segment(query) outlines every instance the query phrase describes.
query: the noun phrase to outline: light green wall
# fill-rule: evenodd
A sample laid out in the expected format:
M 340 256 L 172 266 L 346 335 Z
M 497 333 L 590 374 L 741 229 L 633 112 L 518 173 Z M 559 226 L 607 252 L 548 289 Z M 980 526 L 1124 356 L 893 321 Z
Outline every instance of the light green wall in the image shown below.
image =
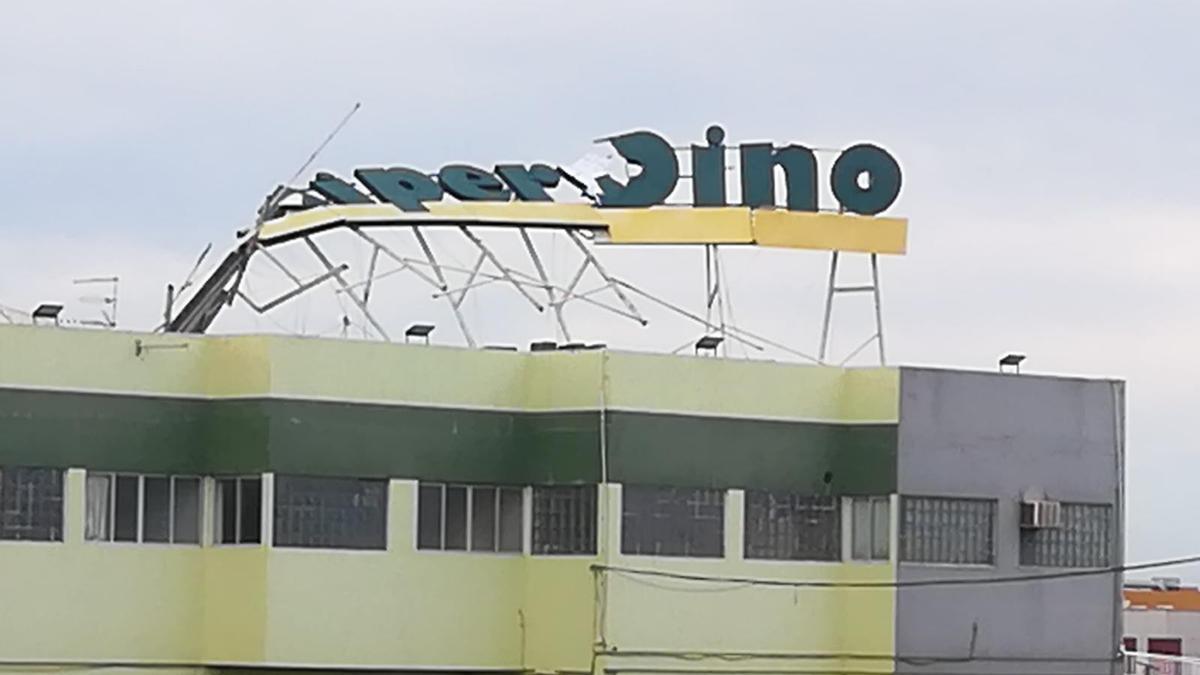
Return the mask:
M 183 336 L 23 326 L 0 326 L 0 352 L 21 357 L 0 359 L 0 386 L 202 397 L 260 396 L 532 411 L 598 409 L 602 399 L 609 408 L 793 420 L 875 422 L 897 421 L 898 370 L 881 368 L 858 370 L 758 361 L 604 351 L 522 353 L 360 341 L 274 336 Z M 135 342 L 158 348 L 135 355 Z
M 604 648 L 600 666 L 622 669 L 689 667 L 703 669 L 825 669 L 832 663 L 850 670 L 892 671 L 894 647 L 894 592 L 891 588 L 845 589 L 778 587 L 643 576 L 621 570 L 648 570 L 717 577 L 767 579 L 791 582 L 887 582 L 895 579 L 895 564 L 743 560 L 742 527 L 744 501 L 740 491 L 730 491 L 726 503 L 725 557 L 721 559 L 690 559 L 620 555 L 618 526 L 608 530 L 611 571 L 604 574 L 599 610 Z M 610 486 L 609 517 L 618 522 L 621 486 Z M 772 655 L 764 658 L 739 658 L 733 666 L 728 659 L 704 658 L 702 654 L 723 653 Z M 878 659 L 832 658 L 843 654 L 876 655 Z
M 727 558 L 707 560 L 623 556 L 619 552 L 620 486 L 600 487 L 601 539 L 596 556 L 538 557 L 415 550 L 415 482 L 392 480 L 389 495 L 389 548 L 386 552 L 281 549 L 262 546 L 197 548 L 83 542 L 78 526 L 71 528 L 63 544 L 5 544 L 0 550 L 5 569 L 0 586 L 8 610 L 0 613 L 0 661 L 48 659 L 81 663 L 118 662 L 248 665 L 588 671 L 601 626 L 605 647 L 629 656 L 601 655 L 601 667 L 654 667 L 678 662 L 678 658 L 636 652 L 752 652 L 892 654 L 893 610 L 891 590 L 798 590 L 637 578 L 609 571 L 594 575 L 592 565 L 719 575 L 819 581 L 893 579 L 891 564 L 789 563 L 740 560 L 741 493 L 733 490 L 727 510 Z M 84 473 L 68 473 L 68 520 L 82 523 Z M 890 670 L 890 661 L 864 665 Z
M 62 543 L 0 542 L 0 637 L 0 660 L 39 660 L 96 661 L 114 660 L 195 662 L 202 654 L 204 551 L 199 547 L 140 546 L 124 544 L 101 544 L 83 541 L 84 472 L 71 470 L 67 476 L 65 514 L 67 529 Z

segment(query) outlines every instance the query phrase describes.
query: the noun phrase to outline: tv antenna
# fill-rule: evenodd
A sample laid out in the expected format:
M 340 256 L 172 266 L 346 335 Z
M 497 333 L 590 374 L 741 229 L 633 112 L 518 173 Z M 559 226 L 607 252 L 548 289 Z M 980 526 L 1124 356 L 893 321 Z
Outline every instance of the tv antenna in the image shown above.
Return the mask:
M 91 319 L 78 321 L 82 325 L 97 326 L 112 329 L 117 328 L 117 320 L 119 279 L 118 275 L 109 277 L 98 277 L 82 278 L 73 280 L 73 284 L 79 286 L 100 284 L 109 286 L 109 293 L 102 295 L 89 295 L 80 297 L 79 301 L 84 304 L 91 304 L 100 305 L 100 313 L 104 320 Z

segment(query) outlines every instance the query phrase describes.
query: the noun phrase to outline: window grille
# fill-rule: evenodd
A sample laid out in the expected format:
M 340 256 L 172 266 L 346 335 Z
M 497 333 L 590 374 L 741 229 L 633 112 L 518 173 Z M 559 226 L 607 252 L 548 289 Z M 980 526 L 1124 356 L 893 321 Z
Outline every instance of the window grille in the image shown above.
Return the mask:
M 576 555 L 595 554 L 597 549 L 597 488 L 593 485 L 572 486 L 534 486 L 533 492 L 532 553 L 545 555 Z
M 901 560 L 907 562 L 936 563 L 966 565 L 989 565 L 994 563 L 994 531 L 996 508 L 996 500 L 904 496 L 902 500 Z
M 703 557 L 722 557 L 724 548 L 724 490 L 716 489 L 636 486 L 623 487 L 622 522 L 622 553 L 649 555 Z
M 63 472 L 59 469 L 28 467 L 2 467 L 0 471 L 0 540 L 63 541 Z
M 836 496 L 815 496 L 754 490 L 745 492 L 744 544 L 745 558 L 836 561 L 841 558 L 840 504 Z
M 1112 538 L 1111 534 L 1112 506 L 1105 504 L 1063 503 L 1061 527 L 1052 528 L 1022 529 L 1020 536 L 1020 564 L 1029 566 L 1099 568 L 1111 565 Z
M 309 477 L 278 475 L 275 480 L 274 519 L 274 546 L 281 547 L 366 549 L 382 550 L 386 548 L 387 481 L 379 479 Z

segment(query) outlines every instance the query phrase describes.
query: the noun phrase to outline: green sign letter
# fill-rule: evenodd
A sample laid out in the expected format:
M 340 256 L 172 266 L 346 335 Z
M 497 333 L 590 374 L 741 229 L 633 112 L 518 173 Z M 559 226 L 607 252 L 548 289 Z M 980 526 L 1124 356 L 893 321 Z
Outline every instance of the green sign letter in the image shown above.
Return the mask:
M 839 156 L 832 167 L 831 184 L 834 195 L 845 210 L 864 215 L 875 215 L 887 209 L 897 198 L 901 187 L 901 171 L 897 162 L 886 150 L 871 144 L 858 144 L 847 149 Z M 860 186 L 859 179 L 865 173 L 867 177 L 867 187 Z
M 439 171 L 438 180 L 444 190 L 455 198 L 464 201 L 509 201 L 510 193 L 496 177 L 485 170 L 467 165 L 446 165 Z
M 607 175 L 597 178 L 597 184 L 601 190 L 600 205 L 608 207 L 647 207 L 661 204 L 673 191 L 679 178 L 678 161 L 673 148 L 665 139 L 651 132 L 639 131 L 612 137 L 611 142 L 618 153 L 630 163 L 642 167 L 641 172 L 624 185 Z
M 536 164 L 528 168 L 518 164 L 504 164 L 495 166 L 495 172 L 511 189 L 518 200 L 544 202 L 553 200 L 544 189 L 558 186 L 560 175 L 554 168 L 544 164 Z
M 382 201 L 390 202 L 404 211 L 428 211 L 422 202 L 441 199 L 443 193 L 441 187 L 426 175 L 411 169 L 399 167 L 387 168 L 355 169 L 355 177 L 367 187 L 369 191 Z
M 786 202 L 787 209 L 797 211 L 817 211 L 817 163 L 814 153 L 805 146 L 791 145 L 776 149 L 770 143 L 744 144 L 740 148 L 742 204 L 750 207 L 775 207 L 775 193 L 774 166 L 781 166 L 785 174 L 787 195 Z

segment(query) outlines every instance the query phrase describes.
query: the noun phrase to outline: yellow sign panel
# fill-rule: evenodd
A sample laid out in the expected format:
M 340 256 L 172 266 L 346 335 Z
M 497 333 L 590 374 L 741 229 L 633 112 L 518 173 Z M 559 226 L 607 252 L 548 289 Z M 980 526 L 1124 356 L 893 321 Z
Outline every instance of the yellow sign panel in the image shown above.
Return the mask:
M 906 251 L 907 219 L 746 207 L 706 207 L 598 208 L 586 203 L 516 202 L 441 202 L 428 204 L 426 211 L 405 211 L 391 204 L 359 204 L 318 207 L 292 213 L 263 224 L 258 241 L 268 246 L 336 227 L 410 226 L 442 226 L 518 227 L 587 230 L 595 232 L 598 242 L 613 245 L 685 245 L 718 244 L 903 255 Z

